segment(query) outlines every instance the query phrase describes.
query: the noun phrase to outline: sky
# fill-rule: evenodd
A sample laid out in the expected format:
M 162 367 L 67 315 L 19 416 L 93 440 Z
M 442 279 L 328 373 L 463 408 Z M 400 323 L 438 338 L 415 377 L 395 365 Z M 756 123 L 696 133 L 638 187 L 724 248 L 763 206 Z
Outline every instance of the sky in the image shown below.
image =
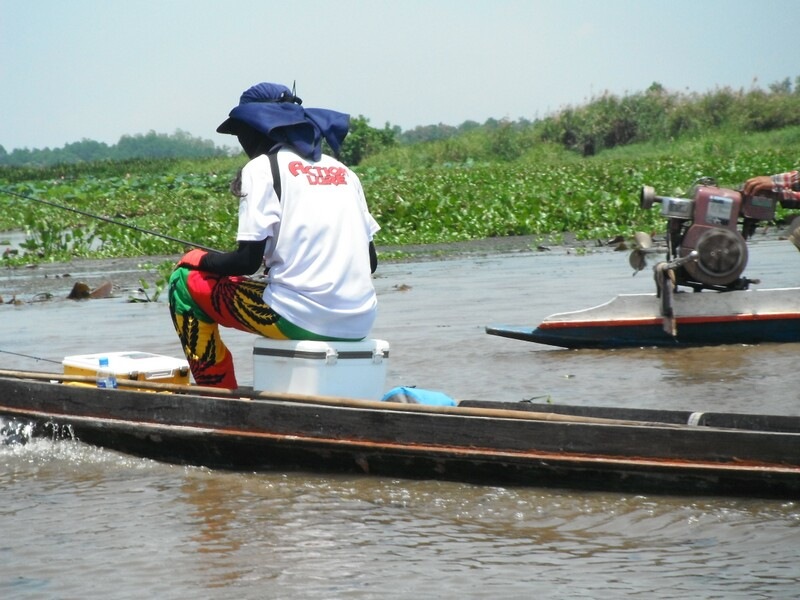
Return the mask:
M 328 108 L 367 118 L 373 127 L 398 126 L 403 130 L 431 124 L 459 125 L 468 120 L 484 123 L 487 119 L 536 120 L 608 93 L 620 96 L 641 92 L 657 81 L 670 92 L 701 93 L 724 87 L 746 90 L 800 77 L 800 0 L 351 0 L 46 0 L 0 0 L 0 144 L 5 150 L 55 148 L 86 139 L 115 144 L 125 135 L 185 132 L 220 145 L 236 147 L 236 139 L 214 132 L 247 88 L 263 80 L 293 86 L 307 107 Z

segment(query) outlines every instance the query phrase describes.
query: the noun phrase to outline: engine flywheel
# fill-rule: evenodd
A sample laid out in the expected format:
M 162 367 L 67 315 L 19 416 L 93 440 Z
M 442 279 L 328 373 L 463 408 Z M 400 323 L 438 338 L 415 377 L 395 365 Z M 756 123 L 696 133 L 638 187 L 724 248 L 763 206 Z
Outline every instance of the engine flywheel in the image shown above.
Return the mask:
M 709 228 L 698 237 L 695 249 L 699 252 L 697 261 L 686 265 L 686 269 L 689 274 L 700 282 L 711 285 L 726 285 L 735 281 L 742 273 L 747 264 L 748 252 L 745 240 L 736 232 L 729 230 L 715 227 Z

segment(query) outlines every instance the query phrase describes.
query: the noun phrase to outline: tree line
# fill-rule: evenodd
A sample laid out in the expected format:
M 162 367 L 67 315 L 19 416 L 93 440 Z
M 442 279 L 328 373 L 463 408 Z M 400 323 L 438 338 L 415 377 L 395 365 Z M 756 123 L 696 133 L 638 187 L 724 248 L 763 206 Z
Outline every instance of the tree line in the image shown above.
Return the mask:
M 735 90 L 728 87 L 719 88 L 705 93 L 671 93 L 656 81 L 646 91 L 621 97 L 606 93 L 579 107 L 569 107 L 535 125 L 537 131 L 542 141 L 554 142 L 584 155 L 591 155 L 601 150 L 634 143 L 669 141 L 720 129 L 738 132 L 760 132 L 800 125 L 800 75 L 793 83 L 789 78 L 771 85 L 765 90 L 755 87 L 748 90 Z
M 364 159 L 368 166 L 410 169 L 427 168 L 434 165 L 503 162 L 555 156 L 565 152 L 578 157 L 588 157 L 606 150 L 636 144 L 665 144 L 714 134 L 733 138 L 741 135 L 800 127 L 800 75 L 793 80 L 788 78 L 762 89 L 756 86 L 746 90 L 723 87 L 703 93 L 671 92 L 655 81 L 645 91 L 619 96 L 605 92 L 581 105 L 567 106 L 544 118 L 533 120 L 488 119 L 482 126 L 468 121 L 458 128 L 444 125 L 420 127 L 398 136 L 394 146 Z
M 69 164 L 106 161 L 121 161 L 144 158 L 200 158 L 226 155 L 227 149 L 215 147 L 212 141 L 193 137 L 188 133 L 179 129 L 173 134 L 162 134 L 151 131 L 147 134 L 129 135 L 122 136 L 117 144 L 109 145 L 105 143 L 88 139 L 66 144 L 63 148 L 27 149 L 15 149 L 9 152 L 0 144 L 0 166 L 51 166 L 59 164 Z
M 351 118 L 351 128 L 339 156 L 346 164 L 357 165 L 369 158 L 380 156 L 388 161 L 396 160 L 400 165 L 410 146 L 421 156 L 430 155 L 432 161 L 440 160 L 443 152 L 449 161 L 484 160 L 513 160 L 535 149 L 537 145 L 554 145 L 587 157 L 603 150 L 634 143 L 671 141 L 684 137 L 722 129 L 739 132 L 759 132 L 800 125 L 800 76 L 771 84 L 765 89 L 755 86 L 747 90 L 724 87 L 701 93 L 670 92 L 656 81 L 644 91 L 620 96 L 605 92 L 581 105 L 565 107 L 542 119 L 499 120 L 491 118 L 482 124 L 469 120 L 458 126 L 442 124 L 421 126 L 405 131 L 388 123 L 382 128 L 371 127 L 368 118 L 361 115 Z M 216 147 L 211 141 L 193 137 L 178 129 L 173 135 L 152 132 L 142 135 L 125 135 L 114 146 L 86 139 L 54 149 L 18 149 L 8 152 L 0 145 L 0 166 L 47 166 L 104 161 L 122 161 L 134 159 L 201 158 L 229 155 L 230 149 Z

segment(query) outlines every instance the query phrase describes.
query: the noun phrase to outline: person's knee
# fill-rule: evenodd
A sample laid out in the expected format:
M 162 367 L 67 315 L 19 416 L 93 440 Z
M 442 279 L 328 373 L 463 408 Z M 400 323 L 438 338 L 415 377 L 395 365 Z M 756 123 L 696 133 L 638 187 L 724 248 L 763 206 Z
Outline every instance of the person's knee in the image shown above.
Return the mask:
M 187 314 L 192 312 L 191 309 L 194 304 L 188 289 L 187 280 L 188 269 L 181 267 L 177 267 L 171 274 L 168 281 L 168 299 L 171 311 L 181 314 Z
M 190 273 L 197 272 L 183 267 L 179 267 L 174 270 L 169 279 L 168 286 L 168 296 L 169 306 L 171 313 L 194 318 L 203 323 L 214 323 L 214 320 L 204 311 L 193 297 L 190 289 L 189 280 Z

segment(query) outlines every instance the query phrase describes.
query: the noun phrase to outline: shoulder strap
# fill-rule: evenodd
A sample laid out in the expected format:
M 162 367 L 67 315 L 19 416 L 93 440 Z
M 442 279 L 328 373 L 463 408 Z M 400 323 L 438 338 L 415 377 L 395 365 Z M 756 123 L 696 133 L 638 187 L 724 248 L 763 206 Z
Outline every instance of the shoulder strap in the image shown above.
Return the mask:
M 276 149 L 268 153 L 273 181 L 274 190 L 279 200 L 281 199 L 281 183 L 280 174 L 277 155 L 278 149 Z

